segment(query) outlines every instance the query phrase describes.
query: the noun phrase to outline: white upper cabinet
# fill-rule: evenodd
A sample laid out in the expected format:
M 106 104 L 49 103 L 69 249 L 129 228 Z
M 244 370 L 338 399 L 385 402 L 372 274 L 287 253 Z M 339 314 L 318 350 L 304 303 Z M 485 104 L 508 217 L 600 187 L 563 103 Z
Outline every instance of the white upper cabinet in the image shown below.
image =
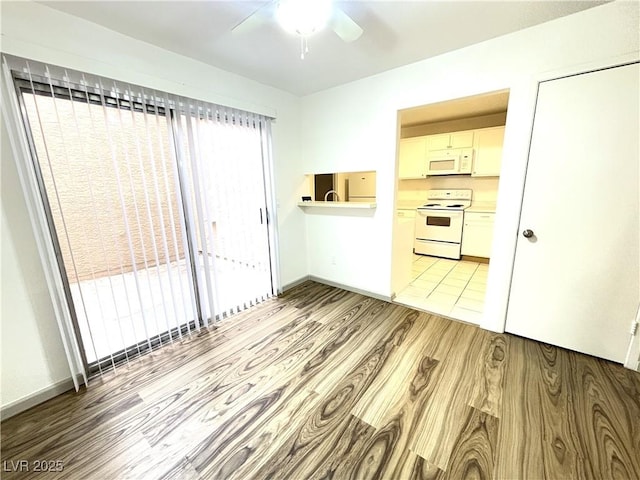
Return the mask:
M 502 149 L 505 127 L 501 126 L 476 130 L 474 146 L 475 153 L 472 171 L 472 176 L 478 177 L 485 176 L 499 176 L 500 172 L 502 156 Z
M 429 151 L 443 150 L 451 148 L 469 148 L 473 146 L 474 137 L 474 133 L 473 129 L 468 131 L 453 132 L 444 134 L 432 135 L 428 136 L 428 142 L 427 147 Z
M 503 142 L 505 126 L 487 128 L 408 138 L 401 139 L 399 149 L 399 179 L 418 179 L 427 177 L 427 160 L 430 155 L 445 156 L 448 149 L 474 148 L 473 166 L 471 176 L 477 177 L 500 176 Z
M 427 174 L 426 150 L 427 140 L 426 136 L 401 139 L 399 147 L 399 170 L 398 177 L 401 179 L 415 179 L 426 178 Z

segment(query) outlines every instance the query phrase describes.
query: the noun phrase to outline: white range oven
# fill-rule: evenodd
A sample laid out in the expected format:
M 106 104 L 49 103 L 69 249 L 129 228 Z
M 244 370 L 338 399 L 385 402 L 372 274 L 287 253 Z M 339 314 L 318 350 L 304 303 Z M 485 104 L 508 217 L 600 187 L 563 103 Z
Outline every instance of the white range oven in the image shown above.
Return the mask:
M 461 259 L 461 246 L 464 217 L 464 210 L 471 205 L 472 190 L 468 189 L 458 190 L 429 190 L 428 195 L 428 202 L 422 206 L 417 208 L 415 220 L 415 230 L 414 253 L 456 259 Z

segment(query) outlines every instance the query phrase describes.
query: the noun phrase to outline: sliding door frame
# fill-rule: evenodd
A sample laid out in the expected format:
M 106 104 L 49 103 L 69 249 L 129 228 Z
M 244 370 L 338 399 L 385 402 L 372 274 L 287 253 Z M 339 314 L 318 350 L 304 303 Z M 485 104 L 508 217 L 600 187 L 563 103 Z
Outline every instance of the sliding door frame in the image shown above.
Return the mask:
M 195 243 L 192 235 L 191 228 L 192 215 L 189 208 L 188 202 L 185 197 L 185 182 L 183 169 L 181 168 L 183 162 L 181 156 L 176 114 L 175 109 L 170 108 L 168 104 L 166 114 L 170 122 L 171 128 L 170 134 L 174 151 L 174 160 L 177 171 L 180 201 L 180 205 L 187 243 L 189 260 L 190 275 L 189 279 L 193 288 L 193 293 L 196 306 L 197 321 L 198 329 L 206 327 L 207 325 L 204 318 L 200 296 L 200 282 L 198 281 L 196 261 L 194 250 Z
M 194 219 L 186 198 L 184 161 L 181 149 L 178 122 L 179 115 L 192 115 L 188 103 L 183 113 L 181 102 L 170 100 L 167 94 L 160 96 L 154 93 L 150 101 L 145 95 L 134 98 L 119 92 L 92 92 L 86 87 L 81 87 L 69 81 L 11 70 L 11 79 L 16 95 L 18 112 L 24 131 L 30 159 L 26 161 L 33 167 L 36 201 L 40 201 L 48 237 L 45 241 L 50 241 L 62 287 L 62 292 L 69 311 L 70 321 L 77 344 L 85 378 L 121 364 L 124 359 L 147 350 L 151 350 L 166 339 L 172 339 L 181 334 L 209 326 L 215 327 L 217 320 L 222 318 L 222 313 L 212 310 L 211 319 L 205 319 L 200 296 L 202 287 L 198 280 L 198 264 L 195 251 L 196 243 L 191 230 Z M 189 275 L 195 318 L 141 342 L 124 348 L 89 363 L 85 349 L 85 341 L 92 342 L 90 338 L 84 339 L 81 333 L 76 302 L 73 297 L 67 269 L 46 186 L 24 97 L 27 93 L 52 98 L 91 104 L 97 104 L 98 95 L 103 107 L 137 111 L 141 108 L 144 114 L 153 112 L 166 118 L 169 138 L 169 148 L 173 156 L 172 161 L 176 170 L 176 194 L 179 198 L 179 221 L 184 229 L 189 263 Z M 262 179 L 264 190 L 264 201 L 268 259 L 270 279 L 270 295 L 280 294 L 277 237 L 276 203 L 271 144 L 271 134 L 269 120 L 261 116 L 256 126 L 260 136 Z M 50 261 L 48 270 L 54 272 L 55 268 Z
M 76 307 L 72 295 L 67 272 L 63 257 L 59 239 L 57 234 L 47 191 L 43 178 L 39 160 L 23 96 L 23 89 L 19 86 L 14 71 L 12 76 L 21 117 L 30 152 L 30 159 L 38 189 L 38 195 L 43 207 L 43 211 L 47 222 L 49 237 L 54 251 L 66 301 L 68 306 L 74 333 L 77 339 L 82 339 L 78 321 Z M 79 349 L 85 376 L 89 376 L 90 369 L 84 346 L 80 340 L 81 349 Z
M 190 329 L 199 329 L 205 326 L 198 294 L 198 283 L 195 277 L 193 248 L 188 227 L 188 215 L 184 214 L 179 218 L 186 231 L 191 273 L 190 278 L 194 292 L 196 307 L 196 317 L 177 327 L 170 328 L 143 341 L 125 347 L 89 363 L 86 355 L 84 343 L 86 339 L 82 336 L 79 324 L 76 304 L 73 299 L 67 270 L 53 216 L 48 193 L 44 180 L 36 147 L 24 100 L 23 93 L 46 96 L 55 100 L 59 98 L 67 100 L 62 94 L 58 96 L 45 90 L 36 91 L 33 84 L 46 85 L 43 81 L 28 78 L 25 74 L 12 70 L 12 79 L 15 90 L 23 126 L 30 151 L 29 160 L 32 166 L 38 190 L 37 194 L 42 205 L 49 237 L 55 254 L 57 266 L 63 288 L 64 295 L 69 311 L 74 334 L 79 341 L 79 350 L 85 375 L 89 378 L 105 369 L 109 369 L 112 364 L 117 365 L 130 356 L 135 356 L 135 353 L 153 349 L 165 340 L 189 333 Z M 159 115 L 160 109 L 164 109 L 163 115 L 169 115 L 171 126 L 168 132 L 177 154 L 177 132 L 173 123 L 173 110 L 167 102 L 166 106 L 146 102 L 141 104 L 143 109 L 153 108 Z M 122 96 L 118 98 L 104 95 L 102 91 L 100 97 L 113 99 L 114 105 L 106 102 L 102 106 L 121 109 L 121 102 L 128 102 L 131 110 L 134 110 L 134 101 L 128 100 Z M 180 160 L 178 156 L 171 160 L 177 164 L 179 197 L 184 201 Z M 60 80 L 49 78 L 50 85 L 70 90 L 78 90 L 70 86 L 62 86 Z M 68 101 L 76 101 L 92 104 L 89 99 L 69 97 Z M 30 90 L 20 84 L 27 81 L 33 86 Z
M 264 190 L 265 217 L 267 230 L 267 237 L 270 268 L 271 294 L 275 296 L 281 293 L 279 282 L 279 260 L 278 255 L 277 218 L 275 204 L 275 187 L 273 179 L 273 168 L 272 155 L 271 134 L 270 125 L 266 122 L 260 121 L 260 130 L 262 157 L 262 167 Z

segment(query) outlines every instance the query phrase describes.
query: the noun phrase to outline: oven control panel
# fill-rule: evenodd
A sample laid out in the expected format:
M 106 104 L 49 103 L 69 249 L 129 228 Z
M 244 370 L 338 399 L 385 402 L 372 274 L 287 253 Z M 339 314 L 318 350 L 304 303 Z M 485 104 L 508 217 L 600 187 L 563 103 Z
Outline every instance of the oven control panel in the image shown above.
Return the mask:
M 438 189 L 428 190 L 428 200 L 435 200 L 437 199 L 442 200 L 449 199 L 462 200 L 472 200 L 472 189 L 456 189 L 452 190 Z

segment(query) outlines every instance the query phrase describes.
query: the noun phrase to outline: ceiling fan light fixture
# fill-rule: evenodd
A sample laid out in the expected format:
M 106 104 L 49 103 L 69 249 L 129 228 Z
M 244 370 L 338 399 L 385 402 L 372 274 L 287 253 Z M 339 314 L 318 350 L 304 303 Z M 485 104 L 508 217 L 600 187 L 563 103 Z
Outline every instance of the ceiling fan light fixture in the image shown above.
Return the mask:
M 279 24 L 288 32 L 307 37 L 323 29 L 327 24 L 331 15 L 331 0 L 279 0 L 276 16 Z

